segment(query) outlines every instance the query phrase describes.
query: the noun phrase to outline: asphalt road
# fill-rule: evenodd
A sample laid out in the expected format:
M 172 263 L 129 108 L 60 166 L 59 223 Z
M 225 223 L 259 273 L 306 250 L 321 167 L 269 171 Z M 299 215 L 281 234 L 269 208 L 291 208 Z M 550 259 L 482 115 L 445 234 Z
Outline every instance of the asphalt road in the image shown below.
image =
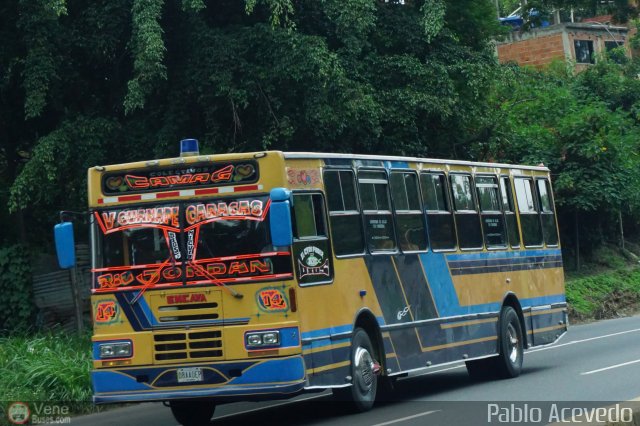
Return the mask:
M 526 351 L 522 375 L 517 379 L 479 382 L 470 380 L 462 363 L 423 372 L 399 381 L 394 392 L 376 405 L 372 411 L 360 414 L 349 414 L 326 394 L 304 394 L 292 400 L 264 403 L 237 403 L 218 406 L 211 425 L 230 425 L 261 424 L 376 426 L 510 424 L 545 424 L 570 420 L 583 423 L 592 420 L 625 420 L 630 408 L 640 411 L 640 401 L 614 406 L 618 402 L 640 398 L 640 316 L 576 325 L 555 345 Z M 146 403 L 119 408 L 96 414 L 74 418 L 71 423 L 80 426 L 134 425 L 173 426 L 177 425 L 169 409 L 160 404 Z

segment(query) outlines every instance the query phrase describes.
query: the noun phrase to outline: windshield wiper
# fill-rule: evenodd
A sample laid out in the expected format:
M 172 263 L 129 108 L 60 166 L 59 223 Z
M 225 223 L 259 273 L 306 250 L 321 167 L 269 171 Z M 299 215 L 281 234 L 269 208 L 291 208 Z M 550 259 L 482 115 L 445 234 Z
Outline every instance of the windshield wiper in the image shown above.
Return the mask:
M 216 285 L 224 288 L 232 294 L 236 298 L 240 299 L 243 298 L 243 295 L 225 284 L 216 277 L 208 272 L 204 268 L 197 264 L 192 261 L 187 261 L 187 265 L 192 265 L 196 271 L 197 271 L 213 282 Z
M 168 266 L 173 257 L 170 257 L 162 263 L 152 274 L 149 280 L 145 280 L 141 277 L 135 277 L 141 282 L 145 284 L 140 290 L 138 294 L 131 300 L 130 304 L 132 305 L 136 303 L 144 293 L 147 289 L 156 284 L 160 279 L 160 274 L 163 269 Z

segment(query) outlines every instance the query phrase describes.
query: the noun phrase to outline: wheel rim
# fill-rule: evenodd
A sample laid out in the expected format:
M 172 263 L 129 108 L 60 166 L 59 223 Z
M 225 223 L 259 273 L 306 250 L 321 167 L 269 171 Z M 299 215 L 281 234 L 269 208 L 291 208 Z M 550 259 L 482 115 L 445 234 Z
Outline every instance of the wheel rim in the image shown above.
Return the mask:
M 507 329 L 507 345 L 510 362 L 511 361 L 514 365 L 517 361 L 519 356 L 519 341 L 518 334 L 513 324 L 509 323 Z
M 375 381 L 375 376 L 373 370 L 373 359 L 367 349 L 362 347 L 358 347 L 355 352 L 354 360 L 355 368 L 355 372 L 354 376 L 355 384 L 364 394 L 370 393 Z

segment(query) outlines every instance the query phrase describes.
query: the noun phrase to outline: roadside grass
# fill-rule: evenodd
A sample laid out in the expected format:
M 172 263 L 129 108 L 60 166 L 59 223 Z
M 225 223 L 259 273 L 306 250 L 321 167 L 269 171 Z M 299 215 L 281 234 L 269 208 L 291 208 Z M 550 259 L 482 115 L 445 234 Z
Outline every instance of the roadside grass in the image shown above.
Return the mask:
M 569 277 L 566 282 L 566 296 L 569 307 L 569 313 L 574 321 L 583 321 L 613 318 L 632 314 L 640 311 L 640 270 L 636 267 L 630 268 L 625 265 L 619 269 L 588 276 Z
M 92 391 L 90 378 L 91 362 L 91 337 L 87 334 L 80 336 L 59 332 L 30 335 L 23 334 L 0 337 L 0 394 L 4 402 L 18 401 L 27 402 L 50 402 L 69 403 L 73 412 L 88 412 L 93 410 L 91 401 Z

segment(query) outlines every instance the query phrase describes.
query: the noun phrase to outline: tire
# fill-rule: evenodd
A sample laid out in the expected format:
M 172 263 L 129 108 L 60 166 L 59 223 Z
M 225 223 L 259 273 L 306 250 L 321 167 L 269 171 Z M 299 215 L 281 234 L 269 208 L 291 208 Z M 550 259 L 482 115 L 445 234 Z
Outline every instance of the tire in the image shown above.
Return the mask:
M 515 310 L 509 306 L 504 306 L 501 312 L 499 324 L 500 331 L 499 338 L 499 354 L 495 361 L 496 373 L 499 378 L 514 378 L 520 375 L 522 367 L 524 352 L 522 327 L 517 314 Z
M 351 368 L 352 386 L 345 388 L 334 389 L 334 395 L 339 401 L 344 402 L 350 411 L 363 412 L 370 410 L 372 408 L 376 398 L 378 382 L 374 367 L 376 363 L 374 359 L 375 352 L 369 336 L 362 328 L 356 328 L 353 335 L 351 347 Z
M 179 401 L 171 401 L 170 406 L 173 415 L 178 423 L 184 426 L 196 426 L 209 425 L 215 410 L 215 404 L 209 401 L 195 400 L 187 400 Z

